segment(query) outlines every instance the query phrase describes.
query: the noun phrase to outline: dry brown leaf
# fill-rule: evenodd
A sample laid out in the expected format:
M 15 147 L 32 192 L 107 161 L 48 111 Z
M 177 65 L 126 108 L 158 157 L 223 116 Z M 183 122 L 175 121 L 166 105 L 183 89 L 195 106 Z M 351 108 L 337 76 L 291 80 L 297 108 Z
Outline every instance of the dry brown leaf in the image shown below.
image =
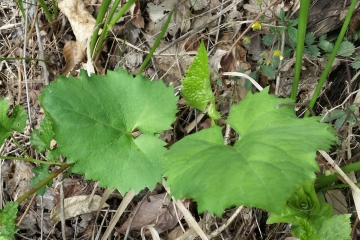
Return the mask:
M 31 188 L 30 184 L 30 180 L 34 175 L 32 172 L 32 166 L 29 162 L 17 161 L 11 161 L 9 168 L 6 168 L 7 171 L 4 174 L 3 180 L 6 182 L 6 186 L 4 190 L 11 198 L 15 200 L 21 196 Z M 24 202 L 23 201 L 22 205 L 26 203 Z
M 77 42 L 79 43 L 83 52 L 86 48 L 88 39 L 91 38 L 95 25 L 95 20 L 92 16 L 86 9 L 83 0 L 58 0 L 58 6 L 60 10 L 68 19 L 70 23 Z
M 192 7 L 195 11 L 202 10 L 202 9 L 207 7 L 208 5 L 209 7 L 209 2 L 211 1 L 207 0 L 190 0 L 190 3 Z
M 84 195 L 80 196 L 76 196 L 64 199 L 65 219 L 68 219 L 82 214 L 89 213 L 93 212 L 98 210 L 101 200 L 101 196 L 95 195 L 94 196 L 90 195 Z M 61 217 L 60 210 L 60 204 L 58 204 L 52 209 L 50 217 L 55 223 L 59 222 L 61 220 L 60 215 Z M 108 204 L 104 204 L 101 208 L 108 207 Z
M 181 227 L 182 226 L 178 226 L 174 228 L 167 236 L 167 240 L 174 240 L 183 235 L 184 233 Z
M 352 32 L 350 33 L 355 33 L 358 28 L 360 24 L 360 15 L 358 14 L 354 14 L 351 19 L 349 25 L 349 30 Z
M 334 214 L 338 215 L 341 214 L 347 214 L 348 212 L 347 206 L 348 206 L 346 199 L 346 198 L 342 192 L 338 189 L 334 189 L 326 191 L 325 196 L 326 199 L 329 204 L 333 206 L 333 210 Z
M 79 42 L 75 41 L 67 41 L 63 49 L 63 53 L 65 58 L 66 64 L 64 70 L 62 71 L 62 75 L 66 75 L 71 71 L 72 71 L 75 66 L 83 61 L 85 57 L 85 52 L 82 48 Z
M 136 214 L 130 227 L 131 230 L 140 230 L 144 226 L 152 224 L 156 224 L 154 227 L 159 234 L 170 229 L 174 228 L 177 224 L 177 222 L 183 218 L 183 214 L 177 209 L 177 216 L 176 216 L 175 209 L 173 205 L 170 201 L 166 193 L 154 195 L 148 197 L 148 199 L 144 201 L 138 210 Z M 129 217 L 125 222 L 117 231 L 120 232 L 125 232 L 128 227 L 130 221 Z M 189 205 L 188 200 L 183 204 Z M 176 217 L 179 216 L 179 220 Z
M 175 9 L 174 13 L 167 28 L 166 32 L 173 36 L 177 33 L 179 29 L 181 33 L 187 32 L 190 28 L 191 23 L 190 20 L 191 15 L 190 8 L 191 7 L 189 1 L 180 1 L 166 0 L 161 3 L 162 4 L 156 5 L 153 3 L 147 3 L 147 9 L 148 13 L 151 20 L 147 27 L 148 32 L 152 35 L 158 34 L 161 30 L 162 27 L 167 19 L 168 15 L 171 10 Z
M 144 28 L 145 25 L 144 20 L 141 14 L 140 3 L 140 1 L 138 0 L 132 6 L 130 9 L 131 15 L 132 16 L 131 23 L 138 28 Z

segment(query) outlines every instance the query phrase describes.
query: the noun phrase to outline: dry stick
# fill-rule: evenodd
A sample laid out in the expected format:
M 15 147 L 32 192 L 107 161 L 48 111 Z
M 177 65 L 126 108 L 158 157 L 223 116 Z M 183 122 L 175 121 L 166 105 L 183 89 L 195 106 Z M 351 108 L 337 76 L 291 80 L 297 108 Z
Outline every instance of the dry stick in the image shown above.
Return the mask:
M 33 195 L 26 209 L 19 220 L 16 225 L 19 226 L 20 226 L 20 225 L 24 219 L 28 211 L 29 211 L 32 204 L 35 199 L 36 195 L 37 194 L 33 194 Z
M 181 220 L 178 214 L 178 211 L 176 207 L 176 205 L 172 200 L 172 205 L 175 211 L 175 214 L 180 227 L 184 234 L 186 232 L 181 222 Z
M 205 234 L 199 225 L 188 210 L 180 200 L 176 200 L 174 199 L 176 198 L 172 197 L 173 202 L 175 203 L 179 210 L 180 211 L 182 212 L 185 219 L 189 226 L 193 228 L 198 235 L 204 240 L 208 240 L 207 236 Z M 166 187 L 166 180 L 163 178 L 162 184 L 164 187 L 167 193 L 170 195 L 170 188 L 168 187 Z
M 63 179 L 63 175 L 62 172 L 59 176 L 60 180 L 61 178 L 60 187 L 60 210 L 61 224 L 62 236 L 63 240 L 66 240 L 65 227 L 65 216 L 64 199 L 64 193 L 63 184 L 62 177 Z
M 278 96 L 279 92 L 280 83 L 281 79 L 281 73 L 280 69 L 279 69 L 276 80 L 275 85 L 276 83 L 275 90 L 275 95 Z M 285 45 L 285 31 L 283 31 L 282 34 L 281 50 L 281 54 L 282 56 L 284 51 Z M 279 66 L 282 66 L 283 58 L 281 55 L 280 59 Z
M 95 240 L 98 240 L 100 237 L 101 232 L 100 230 L 104 224 L 106 219 L 107 219 L 107 215 L 109 212 L 110 211 L 108 207 L 107 209 L 102 220 L 98 229 L 99 229 L 95 238 Z M 94 237 L 90 238 L 93 240 L 94 240 Z M 94 226 L 95 229 L 96 226 Z M 97 224 L 93 224 L 95 225 Z
M 186 221 L 196 232 L 200 237 L 203 240 L 208 240 L 208 238 L 199 225 L 188 210 L 180 200 L 176 200 L 173 198 L 172 198 L 176 205 L 183 214 Z
M 135 195 L 135 194 L 134 190 L 130 190 L 130 191 L 126 193 L 122 201 L 115 214 L 111 220 L 102 238 L 102 240 L 105 240 L 110 236 L 111 232 L 113 229 L 128 205 L 132 200 Z
M 132 223 L 138 211 L 143 203 L 147 198 L 150 192 L 151 191 L 147 191 L 143 198 L 142 199 L 138 204 L 133 213 L 131 214 L 129 222 L 124 238 L 124 240 L 126 240 L 128 237 Z
M 31 118 L 30 99 L 29 100 L 28 82 L 26 68 L 26 59 L 27 41 L 25 41 L 23 47 L 23 58 L 24 58 L 22 62 L 23 64 L 23 70 L 24 72 L 23 77 L 24 77 L 26 93 L 27 97 L 26 102 L 27 100 L 28 115 L 30 128 L 32 125 Z M 29 6 L 27 6 L 26 9 L 25 21 L 24 25 L 25 30 L 24 35 L 27 40 L 28 40 L 27 36 L 28 14 L 29 16 Z M 21 87 L 20 85 L 19 87 Z
M 225 58 L 227 58 L 233 49 L 237 44 L 250 29 L 255 22 L 272 6 L 276 4 L 279 0 L 275 0 L 261 12 L 259 13 L 253 21 L 242 33 L 237 39 L 233 45 L 230 48 L 225 56 Z
M 264 90 L 263 89 L 254 79 L 247 75 L 243 73 L 237 72 L 225 72 L 221 75 L 230 76 L 234 76 L 243 77 L 247 79 L 260 91 Z
M 204 113 L 200 113 L 196 118 L 196 119 L 191 122 L 185 129 L 186 133 L 189 133 L 196 125 L 197 127 L 197 125 L 205 115 Z
M 338 173 L 345 181 L 349 185 L 352 192 L 353 197 L 355 205 L 356 210 L 359 217 L 360 209 L 360 190 L 354 183 L 342 170 L 335 162 L 325 151 L 319 150 L 319 152 L 328 162 Z
M 19 105 L 21 100 L 21 94 L 22 90 L 21 83 L 22 76 L 21 72 L 22 73 L 20 61 L 15 61 L 17 62 L 18 78 L 18 92 L 17 97 L 16 104 Z
M 215 230 L 211 233 L 210 232 L 209 239 L 211 239 L 217 236 L 218 235 L 230 225 L 233 221 L 240 213 L 244 207 L 245 206 L 241 206 L 236 209 L 236 210 L 232 215 L 227 221 L 225 224 L 224 224 L 219 228 Z
M 45 59 L 44 51 L 42 42 L 42 38 L 41 38 L 39 25 L 37 19 L 37 15 L 36 13 L 34 17 L 36 33 L 38 41 L 40 59 Z M 42 61 L 38 62 L 43 69 L 43 71 L 44 81 L 45 85 L 49 85 L 49 80 L 48 75 L 49 77 L 49 73 L 47 69 L 46 63 Z M 37 14 L 37 11 L 36 12 Z
M 101 201 L 100 202 L 99 207 L 96 214 L 95 222 L 97 222 L 98 217 L 100 213 L 101 209 L 105 202 L 107 200 L 114 190 L 115 189 L 109 189 L 107 187 L 102 195 Z M 94 239 L 94 236 L 96 228 L 96 224 L 94 224 L 92 235 L 92 239 Z M 98 234 L 99 235 L 101 231 L 100 232 L 100 227 L 97 232 L 97 234 L 96 238 L 98 238 Z

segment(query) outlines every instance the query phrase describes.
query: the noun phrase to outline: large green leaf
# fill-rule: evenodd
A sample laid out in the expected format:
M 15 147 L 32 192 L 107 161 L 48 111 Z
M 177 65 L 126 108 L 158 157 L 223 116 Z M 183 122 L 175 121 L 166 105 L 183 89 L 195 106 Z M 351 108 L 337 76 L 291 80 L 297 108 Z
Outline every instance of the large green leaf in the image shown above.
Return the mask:
M 41 152 L 45 150 L 46 149 L 50 149 L 50 145 L 51 141 L 53 138 L 54 134 L 52 130 L 52 125 L 51 121 L 47 118 L 45 118 L 45 119 L 41 121 L 40 128 L 39 130 L 35 129 L 31 134 L 30 140 L 32 145 L 37 151 Z
M 320 231 L 319 229 L 320 240 L 346 240 L 350 239 L 351 232 L 351 228 L 350 219 L 351 214 L 343 214 L 341 215 L 335 215 L 331 217 L 331 218 L 324 221 L 322 225 Z
M 2 145 L 6 138 L 10 136 L 12 130 L 14 130 L 22 132 L 24 129 L 26 125 L 27 114 L 26 114 L 24 109 L 19 105 L 15 106 L 10 117 L 6 116 L 9 108 L 9 104 L 6 99 L 2 98 L 0 100 L 0 145 Z
M 17 232 L 18 228 L 15 223 L 15 220 L 17 216 L 18 208 L 17 210 L 18 204 L 17 202 L 7 202 L 4 209 L 0 209 L 0 239 L 8 240 L 13 239 L 16 232 Z
M 318 118 L 298 119 L 292 107 L 277 107 L 282 103 L 292 101 L 288 99 L 278 99 L 273 95 L 268 95 L 266 89 L 260 93 L 254 94 L 248 94 L 247 98 L 238 105 L 234 105 L 231 110 L 231 114 L 227 121 L 236 131 L 239 135 L 239 139 L 233 146 L 224 146 L 221 127 L 213 127 L 188 136 L 173 145 L 164 157 L 165 174 L 168 178 L 167 183 L 171 188 L 171 193 L 177 198 L 183 197 L 192 198 L 198 202 L 199 211 L 207 210 L 220 215 L 224 209 L 233 205 L 242 205 L 260 207 L 270 212 L 281 213 L 286 201 L 297 187 L 306 180 L 314 178 L 314 171 L 319 170 L 315 160 L 315 152 L 319 149 L 328 150 L 335 139 L 330 125 L 318 122 Z
M 216 119 L 220 118 L 220 113 L 216 111 L 215 105 L 215 101 L 214 96 L 211 89 L 210 78 L 210 72 L 209 70 L 207 53 L 203 42 L 201 42 L 198 52 L 190 66 L 187 71 L 186 76 L 182 81 L 183 88 L 182 90 L 182 94 L 186 101 L 189 105 L 198 109 L 202 111 L 205 111 L 208 105 L 208 113 L 211 118 Z
M 45 88 L 40 97 L 40 103 L 53 124 L 52 128 L 58 145 L 58 152 L 68 158 L 68 163 L 76 163 L 72 170 L 74 172 L 85 174 L 86 178 L 100 181 L 101 186 L 117 188 L 122 194 L 134 188 L 136 192 L 146 187 L 154 187 L 157 182 L 161 181 L 162 171 L 162 164 L 160 160 L 165 151 L 164 144 L 156 135 L 166 129 L 170 129 L 175 117 L 177 100 L 172 88 L 166 88 L 162 81 L 151 82 L 146 78 L 138 75 L 134 78 L 123 70 L 114 71 L 108 71 L 107 76 L 93 75 L 89 78 L 83 70 L 80 75 L 80 79 L 60 77 L 58 81 Z M 131 134 L 137 131 L 141 131 L 142 135 L 135 137 Z

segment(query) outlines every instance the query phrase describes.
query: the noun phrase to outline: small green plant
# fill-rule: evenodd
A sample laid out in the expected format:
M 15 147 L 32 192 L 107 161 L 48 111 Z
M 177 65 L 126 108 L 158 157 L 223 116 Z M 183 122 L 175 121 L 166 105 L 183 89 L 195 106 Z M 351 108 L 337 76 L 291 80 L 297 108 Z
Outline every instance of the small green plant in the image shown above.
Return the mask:
M 304 239 L 324 239 L 331 240 L 348 239 L 350 232 L 349 215 L 333 216 L 332 207 L 324 201 L 319 188 L 336 181 L 336 176 L 321 176 L 316 179 L 315 174 L 319 169 L 315 159 L 315 154 L 318 149 L 327 150 L 336 141 L 335 132 L 329 124 L 319 122 L 321 117 L 298 119 L 290 106 L 282 106 L 287 103 L 293 103 L 294 99 L 279 99 L 272 95 L 268 95 L 266 90 L 255 94 L 249 93 L 246 99 L 231 107 L 231 113 L 225 121 L 235 130 L 239 137 L 232 146 L 224 145 L 221 126 L 217 126 L 217 120 L 222 116 L 217 111 L 209 80 L 209 74 L 207 54 L 203 42 L 193 63 L 189 68 L 183 83 L 183 95 L 190 106 L 206 111 L 213 120 L 212 127 L 185 137 L 167 149 L 159 136 L 165 129 L 170 129 L 177 111 L 177 99 L 172 88 L 167 88 L 162 81 L 151 82 L 148 78 L 140 75 L 134 77 L 121 69 L 110 71 L 104 76 L 94 74 L 89 77 L 85 71 L 80 71 L 80 79 L 59 77 L 57 81 L 45 87 L 38 99 L 46 115 L 39 128 L 31 133 L 31 144 L 37 151 L 46 151 L 47 162 L 28 157 L 24 158 L 4 156 L 0 158 L 29 161 L 46 165 L 58 165 L 62 167 L 50 174 L 47 167 L 33 168 L 37 176 L 32 180 L 33 188 L 14 202 L 9 202 L 0 213 L 0 239 L 11 239 L 17 230 L 14 223 L 18 204 L 35 192 L 43 194 L 45 185 L 60 173 L 71 167 L 71 172 L 84 174 L 86 179 L 98 180 L 103 187 L 116 188 L 123 194 L 131 190 L 138 192 L 146 187 L 153 188 L 157 182 L 161 182 L 163 176 L 167 176 L 167 185 L 171 187 L 171 194 L 177 198 L 189 197 L 197 201 L 200 212 L 207 210 L 220 216 L 226 208 L 242 205 L 263 208 L 271 213 L 268 223 L 284 222 L 292 224 L 294 236 Z M 0 144 L 13 135 L 11 131 L 23 131 L 27 117 L 23 108 L 16 105 L 9 114 L 9 105 L 6 100 L 0 98 Z M 304 35 L 302 43 L 308 40 L 308 46 L 313 44 L 313 38 Z M 67 164 L 57 160 L 61 155 L 67 159 Z M 298 32 L 297 43 L 301 44 Z M 331 233 L 335 228 L 338 235 Z M 294 22 L 287 26 L 292 29 Z M 56 141 L 55 147 L 50 143 Z
M 99 12 L 96 19 L 96 27 L 92 35 L 90 43 L 90 53 L 93 58 L 97 56 L 102 48 L 104 41 L 110 30 L 116 23 L 128 10 L 135 2 L 137 0 L 129 0 L 121 7 L 119 11 L 117 11 L 121 0 L 115 0 L 112 5 L 108 13 L 106 19 L 105 16 L 110 6 L 111 0 L 104 0 L 101 5 Z M 103 28 L 99 37 L 99 32 L 101 27 Z M 106 21 L 103 23 L 104 19 Z

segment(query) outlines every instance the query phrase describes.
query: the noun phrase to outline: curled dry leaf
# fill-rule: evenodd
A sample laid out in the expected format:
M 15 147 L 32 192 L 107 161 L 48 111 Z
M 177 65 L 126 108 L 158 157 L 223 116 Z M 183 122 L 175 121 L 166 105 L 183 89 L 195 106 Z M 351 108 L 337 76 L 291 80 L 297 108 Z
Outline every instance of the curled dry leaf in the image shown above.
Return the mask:
M 75 66 L 83 61 L 85 57 L 85 52 L 82 48 L 79 42 L 75 41 L 67 41 L 63 49 L 63 53 L 65 58 L 66 64 L 64 69 L 62 73 L 62 75 L 66 75 L 71 71 L 72 71 Z
M 82 50 L 85 50 L 87 46 L 87 42 L 89 38 L 91 38 L 95 25 L 95 20 L 90 13 L 86 10 L 84 2 L 79 0 L 61 0 L 57 3 L 60 10 L 68 19 L 70 23 L 77 42 L 79 42 Z
M 130 7 L 131 16 L 132 16 L 131 22 L 135 27 L 140 28 L 144 28 L 145 25 L 144 20 L 144 19 L 141 14 L 140 3 L 140 1 L 138 0 Z
M 108 207 L 109 206 L 105 203 L 103 206 L 99 207 L 101 200 L 101 196 L 95 195 L 94 196 L 88 195 L 83 195 L 81 196 L 76 196 L 64 199 L 65 219 L 68 219 L 82 214 L 89 213 L 96 211 L 100 208 Z M 50 218 L 56 223 L 60 221 L 61 220 L 60 215 L 61 217 L 60 210 L 60 204 L 57 204 L 51 212 Z
M 144 226 L 154 224 L 154 228 L 159 234 L 163 232 L 173 228 L 177 225 L 178 221 L 183 218 L 183 214 L 176 208 L 177 213 L 176 215 L 174 206 L 164 192 L 163 194 L 153 195 L 148 197 L 148 199 L 143 202 L 136 214 L 134 218 L 130 227 L 131 230 L 140 230 Z M 125 222 L 117 231 L 120 232 L 125 232 L 128 227 L 130 221 L 130 217 Z M 187 208 L 190 201 L 185 199 L 184 204 Z M 130 216 L 134 213 L 132 212 Z M 179 218 L 178 220 L 177 215 Z

